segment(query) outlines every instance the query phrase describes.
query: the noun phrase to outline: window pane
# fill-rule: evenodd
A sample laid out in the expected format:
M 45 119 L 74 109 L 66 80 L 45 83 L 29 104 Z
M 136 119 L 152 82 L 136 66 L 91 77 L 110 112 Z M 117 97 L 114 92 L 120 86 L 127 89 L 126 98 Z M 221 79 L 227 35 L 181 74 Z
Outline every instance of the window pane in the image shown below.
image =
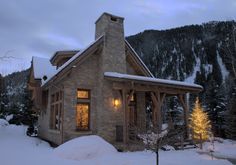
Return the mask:
M 88 130 L 89 128 L 89 104 L 77 104 L 77 126 L 79 130 Z
M 50 128 L 53 129 L 54 129 L 54 105 L 51 105 L 50 118 Z
M 58 104 L 56 104 L 55 107 L 55 129 L 59 130 L 60 129 L 60 125 L 58 124 L 60 124 L 59 119 L 60 121 L 60 116 L 58 106 Z
M 87 90 L 78 90 L 77 93 L 77 98 L 82 99 L 89 99 L 89 91 Z

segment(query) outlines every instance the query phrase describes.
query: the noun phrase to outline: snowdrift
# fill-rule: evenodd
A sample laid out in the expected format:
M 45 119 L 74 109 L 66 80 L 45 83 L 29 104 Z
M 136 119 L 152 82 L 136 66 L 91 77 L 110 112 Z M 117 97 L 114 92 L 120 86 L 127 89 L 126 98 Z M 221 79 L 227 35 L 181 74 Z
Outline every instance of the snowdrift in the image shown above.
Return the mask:
M 9 125 L 8 121 L 4 120 L 5 119 L 0 119 L 0 127 L 7 126 Z
M 85 136 L 77 138 L 76 138 L 65 143 L 54 149 L 54 154 L 62 158 L 76 160 L 80 160 L 91 159 L 105 155 L 117 153 L 117 150 L 110 144 L 100 137 L 98 136 L 92 135 L 90 136 Z

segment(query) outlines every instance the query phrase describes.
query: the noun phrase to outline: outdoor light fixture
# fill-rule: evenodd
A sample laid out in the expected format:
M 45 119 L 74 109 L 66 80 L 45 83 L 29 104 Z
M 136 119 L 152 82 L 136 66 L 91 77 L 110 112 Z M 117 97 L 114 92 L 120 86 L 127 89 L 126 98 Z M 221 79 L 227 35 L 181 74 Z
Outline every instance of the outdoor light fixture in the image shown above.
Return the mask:
M 117 108 L 120 104 L 120 103 L 119 99 L 115 98 L 113 102 L 115 108 Z

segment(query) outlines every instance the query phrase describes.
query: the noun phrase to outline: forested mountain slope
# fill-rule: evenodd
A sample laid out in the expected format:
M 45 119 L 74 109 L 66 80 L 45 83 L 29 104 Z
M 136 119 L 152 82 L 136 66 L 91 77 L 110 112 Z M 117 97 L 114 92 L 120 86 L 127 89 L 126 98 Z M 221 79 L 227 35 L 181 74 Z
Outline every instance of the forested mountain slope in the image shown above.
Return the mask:
M 217 125 L 217 127 L 222 127 L 225 116 L 225 111 L 230 109 L 230 103 L 235 102 L 231 99 L 233 98 L 235 83 L 235 75 L 234 71 L 236 64 L 236 52 L 235 37 L 236 25 L 235 21 L 219 22 L 213 21 L 199 25 L 194 25 L 159 31 L 160 30 L 148 30 L 126 38 L 147 66 L 156 77 L 169 79 L 180 80 L 192 83 L 196 83 L 200 84 L 204 87 L 204 91 L 199 95 L 202 103 L 205 108 L 209 113 L 213 125 Z M 192 105 L 194 97 L 190 100 L 190 106 Z
M 233 30 L 236 30 L 236 25 L 235 21 L 219 22 L 214 21 L 200 25 L 194 25 L 159 31 L 160 30 L 147 30 L 143 32 L 126 38 L 147 66 L 156 77 L 161 78 L 185 81 L 192 83 L 194 82 L 200 84 L 204 87 L 204 91 L 198 95 L 204 107 L 209 113 L 214 128 L 220 135 L 219 130 L 226 130 L 225 126 L 227 125 L 231 128 L 235 126 L 235 139 L 236 137 L 236 123 L 226 123 L 225 120 L 232 121 L 227 116 L 227 110 L 231 116 L 236 113 L 233 107 L 236 107 L 235 84 L 235 80 L 236 76 L 234 71 L 236 64 L 236 44 L 233 39 L 236 39 L 233 34 Z M 29 98 L 29 94 L 27 90 L 27 83 L 29 75 L 29 70 L 17 72 L 2 78 L 0 82 L 1 95 L 0 99 L 1 105 L 1 110 L 0 114 L 6 115 L 11 113 L 15 114 L 26 115 L 25 112 L 30 109 L 31 104 Z M 177 99 L 174 98 L 170 101 L 165 103 L 165 108 L 172 111 L 179 110 Z M 195 96 L 190 97 L 190 106 L 191 108 Z

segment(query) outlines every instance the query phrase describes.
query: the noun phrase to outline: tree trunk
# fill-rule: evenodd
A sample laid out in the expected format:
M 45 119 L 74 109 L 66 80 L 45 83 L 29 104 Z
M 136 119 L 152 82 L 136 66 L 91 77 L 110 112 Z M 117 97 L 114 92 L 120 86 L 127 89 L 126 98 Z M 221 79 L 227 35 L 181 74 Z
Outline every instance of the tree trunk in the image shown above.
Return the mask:
M 159 152 L 157 148 L 156 153 L 156 165 L 159 165 Z
M 203 145 L 202 134 L 200 132 L 200 149 L 202 150 L 203 149 Z

